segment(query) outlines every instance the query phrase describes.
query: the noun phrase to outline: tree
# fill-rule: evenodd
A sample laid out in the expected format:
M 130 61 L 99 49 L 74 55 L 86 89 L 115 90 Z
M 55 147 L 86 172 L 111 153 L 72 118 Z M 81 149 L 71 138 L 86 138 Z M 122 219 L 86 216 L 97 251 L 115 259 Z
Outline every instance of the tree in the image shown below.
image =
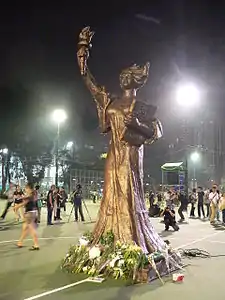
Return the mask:
M 52 161 L 52 155 L 53 141 L 51 132 L 43 123 L 39 115 L 38 107 L 34 105 L 31 100 L 33 97 L 32 93 L 22 85 L 17 83 L 17 84 L 0 88 L 0 99 L 10 105 L 11 109 L 3 109 L 0 113 L 0 127 L 5 129 L 1 137 L 0 143 L 6 145 L 10 153 L 17 158 L 11 162 L 11 167 L 17 178 L 21 170 L 17 170 L 18 164 L 18 160 L 20 161 L 23 169 L 23 172 L 28 181 L 33 182 L 40 182 L 44 177 L 45 169 Z M 9 167 L 10 158 L 8 158 L 8 164 L 6 164 L 8 178 L 10 175 Z

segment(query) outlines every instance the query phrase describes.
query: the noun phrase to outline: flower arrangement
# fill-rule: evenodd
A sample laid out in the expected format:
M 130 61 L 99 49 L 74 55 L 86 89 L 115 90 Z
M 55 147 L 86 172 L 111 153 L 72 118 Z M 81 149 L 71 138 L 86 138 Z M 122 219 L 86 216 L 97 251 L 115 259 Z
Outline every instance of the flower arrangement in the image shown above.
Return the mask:
M 102 275 L 106 277 L 111 277 L 118 280 L 119 278 L 127 280 L 131 279 L 134 282 L 148 282 L 148 272 L 152 267 L 160 279 L 161 280 L 160 276 L 156 269 L 155 258 L 161 254 L 156 252 L 149 255 L 144 254 L 139 246 L 132 244 L 124 244 L 118 241 L 114 244 L 114 234 L 110 231 L 105 234 L 100 240 L 99 244 L 94 246 L 91 244 L 92 238 L 92 234 L 88 232 L 79 239 L 79 244 L 71 246 L 68 253 L 62 263 L 62 268 L 68 272 L 73 273 L 84 273 L 90 276 L 97 276 Z

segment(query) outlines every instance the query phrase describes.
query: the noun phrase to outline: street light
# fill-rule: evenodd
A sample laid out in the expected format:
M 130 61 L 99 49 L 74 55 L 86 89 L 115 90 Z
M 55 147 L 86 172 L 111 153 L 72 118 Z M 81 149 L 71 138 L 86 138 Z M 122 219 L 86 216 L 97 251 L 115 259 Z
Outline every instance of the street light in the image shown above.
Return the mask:
M 194 163 L 198 162 L 200 159 L 200 154 L 197 152 L 193 152 L 190 156 L 191 161 Z
M 67 115 L 65 111 L 62 109 L 57 109 L 53 111 L 52 117 L 53 121 L 57 123 L 57 134 L 56 145 L 55 162 L 56 171 L 55 176 L 55 183 L 56 187 L 58 185 L 59 161 L 59 145 L 60 131 L 60 127 L 61 123 L 62 123 L 67 119 Z
M 181 85 L 177 88 L 176 94 L 176 98 L 177 102 L 180 106 L 187 107 L 192 107 L 199 103 L 200 97 L 200 93 L 197 87 L 191 83 L 187 84 Z
M 67 149 L 70 150 L 71 150 L 71 149 L 73 146 L 73 141 L 69 141 L 66 146 Z
M 179 106 L 183 108 L 192 108 L 198 105 L 200 98 L 200 93 L 197 87 L 192 83 L 183 83 L 178 86 L 176 90 L 176 100 Z M 188 194 L 188 182 L 189 184 L 188 175 L 188 145 L 186 145 L 185 150 L 185 180 L 184 185 L 185 183 L 185 191 L 186 197 Z M 187 121 L 185 117 L 183 126 L 184 128 L 185 141 L 186 141 L 187 123 Z
M 5 154 L 5 155 L 8 154 L 8 149 L 6 148 L 2 148 L 4 149 L 0 149 L 0 153 Z

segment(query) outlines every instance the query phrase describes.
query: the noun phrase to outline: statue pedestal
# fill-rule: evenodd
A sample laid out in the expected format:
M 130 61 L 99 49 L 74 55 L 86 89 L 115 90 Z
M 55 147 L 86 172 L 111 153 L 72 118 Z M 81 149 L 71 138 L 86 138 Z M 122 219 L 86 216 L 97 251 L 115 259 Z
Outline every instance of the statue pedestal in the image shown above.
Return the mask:
M 159 279 L 159 275 L 163 281 L 163 277 L 169 275 L 175 271 L 176 271 L 180 270 L 182 266 L 181 259 L 176 253 L 172 253 L 171 255 L 170 253 L 168 260 L 168 265 L 167 265 L 165 258 L 162 257 L 162 259 L 156 263 L 156 268 L 158 272 L 158 275 L 152 266 L 150 269 L 145 269 L 139 270 L 136 274 L 135 284 L 136 283 L 149 283 L 153 281 L 154 280 Z M 169 270 L 168 267 L 169 264 Z
M 181 269 L 182 266 L 181 259 L 176 253 L 173 253 L 169 255 L 168 263 L 169 265 L 169 271 L 165 259 L 163 259 L 157 263 L 156 262 L 156 267 L 159 273 L 160 277 L 162 277 L 168 275 L 173 272 Z M 156 279 L 158 279 L 158 276 L 153 268 L 151 268 L 148 274 L 148 282 L 150 282 Z

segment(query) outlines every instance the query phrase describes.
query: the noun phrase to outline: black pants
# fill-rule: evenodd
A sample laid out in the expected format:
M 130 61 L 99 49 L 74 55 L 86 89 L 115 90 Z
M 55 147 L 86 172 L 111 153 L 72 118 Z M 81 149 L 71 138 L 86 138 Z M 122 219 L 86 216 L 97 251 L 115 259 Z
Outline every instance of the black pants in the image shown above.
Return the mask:
M 187 207 L 186 206 L 181 204 L 178 210 L 178 213 L 181 219 L 181 220 L 185 220 L 185 218 L 183 214 L 183 211 L 187 211 Z
M 195 217 L 195 204 L 193 203 L 191 203 L 191 206 L 190 217 Z
M 204 204 L 206 205 L 206 216 L 207 218 L 210 217 L 210 204 L 208 203 Z
M 2 220 L 3 218 L 4 220 L 7 213 L 13 202 L 11 202 L 7 201 L 6 206 L 1 216 Z
M 51 225 L 52 223 L 52 218 L 53 208 L 51 207 L 47 207 L 47 225 Z
M 179 227 L 176 223 L 175 218 L 171 217 L 169 218 L 164 218 L 165 228 L 166 231 L 169 230 L 170 225 L 175 231 L 177 231 L 179 230 Z
M 74 202 L 75 217 L 75 221 L 78 221 L 78 210 L 81 218 L 81 221 L 84 221 L 84 217 L 82 208 L 82 204 L 75 204 Z
M 61 219 L 61 211 L 59 207 L 58 207 L 56 211 L 56 219 L 59 220 Z
M 203 203 L 198 203 L 198 216 L 200 219 L 201 216 L 201 212 L 204 218 L 205 216 L 205 211 L 204 210 Z

